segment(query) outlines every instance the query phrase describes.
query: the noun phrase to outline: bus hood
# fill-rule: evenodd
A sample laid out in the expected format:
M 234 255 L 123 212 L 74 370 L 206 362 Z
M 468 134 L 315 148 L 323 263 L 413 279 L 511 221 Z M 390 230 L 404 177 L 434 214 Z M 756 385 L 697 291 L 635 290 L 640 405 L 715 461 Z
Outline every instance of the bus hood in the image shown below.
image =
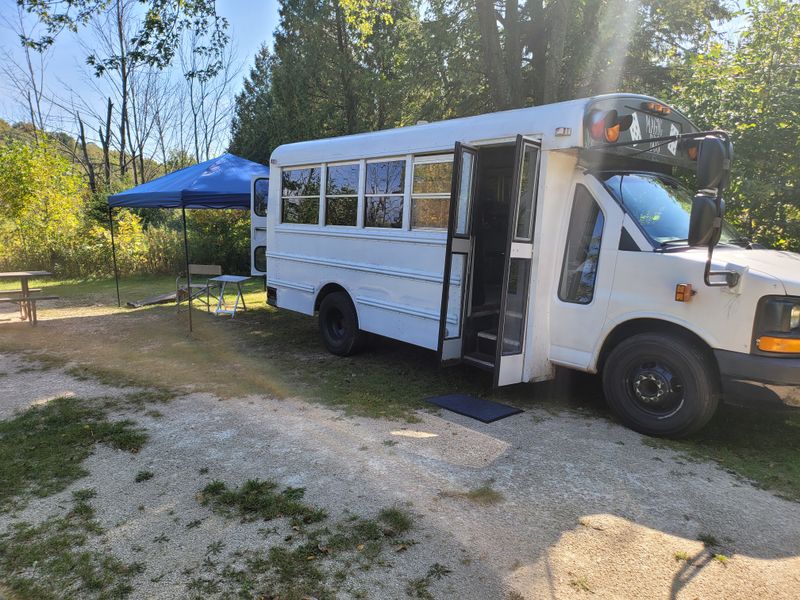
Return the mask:
M 719 246 L 714 250 L 713 259 L 713 269 L 723 269 L 727 266 L 736 266 L 747 267 L 752 271 L 780 281 L 788 295 L 795 295 L 800 296 L 800 254 L 791 252 L 762 249 L 753 249 L 735 248 L 727 246 Z M 686 252 L 694 260 L 705 261 L 707 254 L 705 249 L 696 248 Z

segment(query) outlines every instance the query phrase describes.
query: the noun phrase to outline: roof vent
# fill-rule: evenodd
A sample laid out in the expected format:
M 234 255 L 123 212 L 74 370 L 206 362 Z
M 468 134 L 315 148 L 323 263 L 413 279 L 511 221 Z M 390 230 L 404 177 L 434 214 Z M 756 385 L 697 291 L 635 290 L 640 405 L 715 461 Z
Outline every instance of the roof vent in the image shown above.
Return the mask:
M 418 120 L 416 123 L 416 125 L 424 125 L 429 124 L 429 121 L 425 120 Z

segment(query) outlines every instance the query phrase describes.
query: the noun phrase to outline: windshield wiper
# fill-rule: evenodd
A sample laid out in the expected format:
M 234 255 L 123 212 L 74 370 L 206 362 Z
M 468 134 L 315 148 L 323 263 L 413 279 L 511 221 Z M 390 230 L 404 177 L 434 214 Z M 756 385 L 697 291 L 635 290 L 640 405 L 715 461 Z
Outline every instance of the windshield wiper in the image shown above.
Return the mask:
M 662 241 L 660 246 L 665 247 L 672 244 L 687 244 L 688 246 L 688 239 L 674 239 L 672 240 L 668 240 L 663 242 Z

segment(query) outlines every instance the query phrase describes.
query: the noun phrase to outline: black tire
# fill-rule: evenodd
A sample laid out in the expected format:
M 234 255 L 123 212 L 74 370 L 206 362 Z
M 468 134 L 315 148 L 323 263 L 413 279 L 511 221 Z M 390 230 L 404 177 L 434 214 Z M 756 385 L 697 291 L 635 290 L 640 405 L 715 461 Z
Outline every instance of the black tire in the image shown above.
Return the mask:
M 602 374 L 604 394 L 611 409 L 625 425 L 639 432 L 649 435 L 669 437 L 684 437 L 701 429 L 713 415 L 719 403 L 720 395 L 717 373 L 710 353 L 689 339 L 677 335 L 664 333 L 643 333 L 631 337 L 618 344 L 606 359 Z
M 355 308 L 348 294 L 344 292 L 333 292 L 324 297 L 320 305 L 319 312 L 319 326 L 323 341 L 328 351 L 335 355 L 342 356 L 348 356 L 356 353 L 361 349 L 364 339 L 364 333 L 359 330 L 357 315 Z

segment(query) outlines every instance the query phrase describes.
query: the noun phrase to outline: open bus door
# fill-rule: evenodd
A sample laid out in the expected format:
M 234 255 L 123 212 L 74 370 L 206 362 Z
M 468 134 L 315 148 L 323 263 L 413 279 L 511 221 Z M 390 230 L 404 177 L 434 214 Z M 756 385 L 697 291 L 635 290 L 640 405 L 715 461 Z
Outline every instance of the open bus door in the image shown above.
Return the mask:
M 494 386 L 500 386 L 523 381 L 524 357 L 524 346 L 533 251 L 533 240 L 541 146 L 539 142 L 522 136 L 517 136 L 516 143 L 514 174 L 509 217 L 509 226 L 506 249 L 494 369 Z
M 468 296 L 467 292 L 473 247 L 473 240 L 471 219 L 477 171 L 478 149 L 458 142 L 455 145 L 452 179 L 450 211 L 443 280 L 438 351 L 441 363 L 452 364 L 461 360 L 463 353 L 464 318 Z

